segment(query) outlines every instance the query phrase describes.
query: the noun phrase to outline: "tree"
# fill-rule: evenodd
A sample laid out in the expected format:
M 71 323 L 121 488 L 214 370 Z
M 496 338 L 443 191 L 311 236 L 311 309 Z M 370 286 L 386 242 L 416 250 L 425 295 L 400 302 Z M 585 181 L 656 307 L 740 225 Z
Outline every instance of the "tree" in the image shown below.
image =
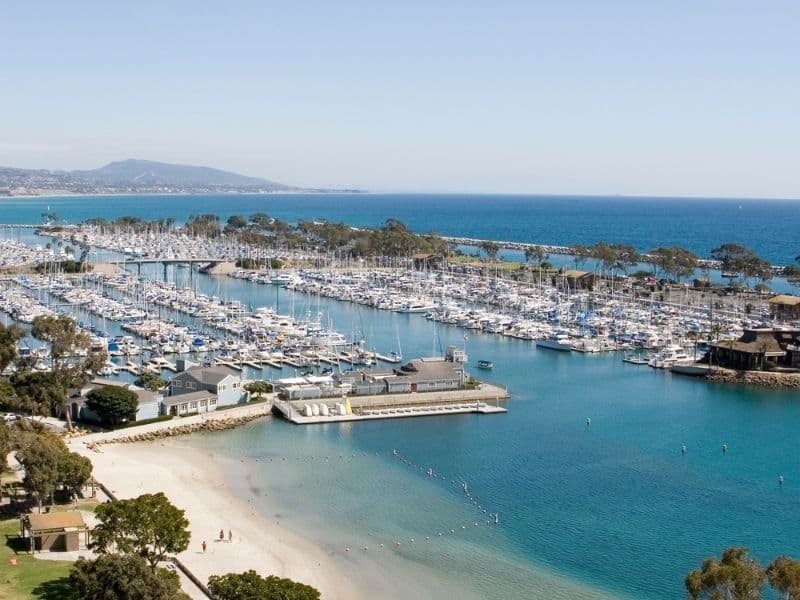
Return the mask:
M 17 458 L 25 470 L 25 475 L 23 479 L 23 487 L 34 496 L 40 513 L 44 502 L 47 498 L 51 498 L 57 487 L 61 478 L 60 468 L 62 455 L 65 451 L 63 444 L 60 439 L 48 434 L 39 434 L 32 437 L 28 446 L 17 451 Z
M 138 376 L 134 383 L 138 386 L 148 390 L 152 392 L 156 392 L 164 388 L 168 383 L 157 374 L 151 371 L 145 371 L 140 375 Z
M 652 250 L 648 254 L 648 261 L 667 278 L 679 281 L 692 275 L 696 269 L 698 264 L 698 257 L 690 251 L 680 247 L 660 247 Z
M 109 385 L 93 389 L 86 395 L 86 406 L 92 411 L 97 414 L 104 426 L 114 428 L 125 422 L 134 420 L 138 407 L 138 398 L 136 393 L 123 387 L 114 385 Z
M 17 342 L 24 337 L 24 330 L 16 325 L 6 326 L 0 322 L 0 374 L 17 358 Z
M 701 569 L 691 571 L 684 580 L 689 600 L 761 600 L 761 588 L 765 579 L 765 569 L 753 559 L 748 556 L 748 549 L 740 547 L 731 547 L 724 551 L 720 561 L 713 557 L 703 561 Z
M 256 397 L 261 398 L 265 394 L 271 393 L 274 390 L 271 384 L 264 381 L 254 381 L 245 385 L 245 390 L 251 394 L 255 395 Z
M 221 576 L 212 575 L 208 582 L 208 587 L 215 599 L 220 600 L 319 600 L 320 592 L 311 586 L 275 576 L 260 577 L 253 569 L 240 574 L 231 573 Z
M 94 560 L 78 559 L 71 570 L 69 578 L 70 586 L 78 598 L 85 600 L 176 600 L 188 597 L 181 591 L 177 574 L 163 569 L 155 570 L 149 567 L 146 561 L 138 556 L 107 554 L 99 556 Z
M 721 263 L 723 272 L 737 274 L 742 280 L 759 279 L 763 282 L 772 278 L 772 268 L 769 262 L 761 258 L 751 249 L 735 243 L 725 243 L 711 250 L 711 256 Z
M 91 548 L 101 554 L 108 554 L 114 548 L 125 554 L 135 554 L 145 559 L 153 568 L 169 554 L 179 553 L 187 548 L 190 540 L 189 523 L 182 510 L 173 506 L 162 492 L 155 494 L 145 494 L 133 499 L 128 499 L 100 505 L 96 510 L 96 516 L 100 522 L 93 530 L 93 541 Z
M 495 242 L 491 241 L 485 241 L 480 243 L 480 247 L 487 255 L 490 261 L 491 262 L 495 262 L 500 249 L 500 245 Z
M 78 330 L 72 317 L 65 315 L 58 316 L 40 316 L 33 319 L 32 335 L 38 339 L 48 342 L 50 346 L 52 363 L 52 371 L 57 381 L 65 390 L 70 386 L 85 380 L 86 371 L 97 372 L 105 360 L 105 352 L 90 350 L 90 339 L 87 334 Z M 83 359 L 79 359 L 78 354 L 85 350 L 87 356 Z
M 55 374 L 35 371 L 17 371 L 12 375 L 10 382 L 14 391 L 14 403 L 20 411 L 28 411 L 32 414 L 51 415 L 57 415 L 61 413 L 66 397 L 65 388 L 58 382 Z
M 524 253 L 526 262 L 535 262 L 537 267 L 541 267 L 542 264 L 548 256 L 545 251 L 543 247 L 536 245 L 538 246 L 526 246 Z
M 59 472 L 59 479 L 63 486 L 68 490 L 71 495 L 78 495 L 82 489 L 90 479 L 92 472 L 92 463 L 89 459 L 74 452 L 65 452 L 60 453 L 58 466 Z
M 771 587 L 778 592 L 783 595 L 785 600 L 800 600 L 800 562 L 789 558 L 785 556 L 779 556 L 773 560 L 767 568 L 766 572 L 767 578 Z

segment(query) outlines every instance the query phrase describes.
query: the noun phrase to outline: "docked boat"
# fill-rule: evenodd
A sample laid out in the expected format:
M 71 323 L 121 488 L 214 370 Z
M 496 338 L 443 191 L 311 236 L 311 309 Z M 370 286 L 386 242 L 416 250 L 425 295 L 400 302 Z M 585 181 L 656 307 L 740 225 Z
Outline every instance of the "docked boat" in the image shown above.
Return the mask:
M 554 333 L 544 338 L 536 339 L 536 346 L 539 347 L 559 351 L 568 352 L 572 352 L 572 342 L 569 336 L 565 333 Z
M 650 367 L 657 368 L 668 369 L 676 363 L 692 360 L 681 345 L 668 345 L 656 354 L 647 362 Z
M 477 363 L 477 367 L 481 369 L 488 370 L 494 369 L 493 368 L 493 362 L 488 360 L 478 360 Z

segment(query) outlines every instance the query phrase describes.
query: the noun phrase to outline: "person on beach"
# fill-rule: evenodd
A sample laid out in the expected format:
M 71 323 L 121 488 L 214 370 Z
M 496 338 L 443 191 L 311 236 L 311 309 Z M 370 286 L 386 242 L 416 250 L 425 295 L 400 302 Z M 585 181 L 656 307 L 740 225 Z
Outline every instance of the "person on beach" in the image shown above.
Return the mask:
M 224 541 L 225 535 L 224 536 L 224 531 L 222 528 L 219 533 L 219 537 L 220 541 Z
M 232 532 L 230 529 L 228 532 L 228 539 L 229 543 L 232 542 Z
M 202 550 L 204 554 L 206 551 L 207 546 L 207 542 L 204 540 L 203 539 L 202 546 Z

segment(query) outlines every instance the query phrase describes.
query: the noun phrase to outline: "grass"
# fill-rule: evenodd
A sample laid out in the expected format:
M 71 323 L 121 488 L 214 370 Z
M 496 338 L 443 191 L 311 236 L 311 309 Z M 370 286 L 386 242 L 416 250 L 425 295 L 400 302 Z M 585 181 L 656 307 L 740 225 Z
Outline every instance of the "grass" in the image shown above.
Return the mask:
M 28 554 L 19 535 L 19 519 L 0 520 L 0 530 L 5 542 L 0 547 L 0 600 L 20 600 L 33 598 L 43 600 L 66 600 L 72 597 L 68 584 L 68 575 L 72 566 L 72 562 L 60 561 L 39 560 Z M 12 558 L 17 560 L 16 566 L 11 565 Z

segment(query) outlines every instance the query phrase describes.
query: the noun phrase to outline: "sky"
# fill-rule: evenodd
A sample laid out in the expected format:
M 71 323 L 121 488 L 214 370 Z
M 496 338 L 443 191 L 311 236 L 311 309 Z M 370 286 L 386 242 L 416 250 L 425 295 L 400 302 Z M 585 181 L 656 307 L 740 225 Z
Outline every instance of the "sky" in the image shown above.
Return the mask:
M 162 1 L 110 2 L 28 0 L 2 3 L 0 16 L 0 166 L 84 170 L 126 157 L 211 166 L 299 186 L 363 188 L 372 191 L 759 197 L 800 198 L 800 4 L 796 1 L 693 0 L 654 2 L 631 0 L 524 2 L 419 1 Z

